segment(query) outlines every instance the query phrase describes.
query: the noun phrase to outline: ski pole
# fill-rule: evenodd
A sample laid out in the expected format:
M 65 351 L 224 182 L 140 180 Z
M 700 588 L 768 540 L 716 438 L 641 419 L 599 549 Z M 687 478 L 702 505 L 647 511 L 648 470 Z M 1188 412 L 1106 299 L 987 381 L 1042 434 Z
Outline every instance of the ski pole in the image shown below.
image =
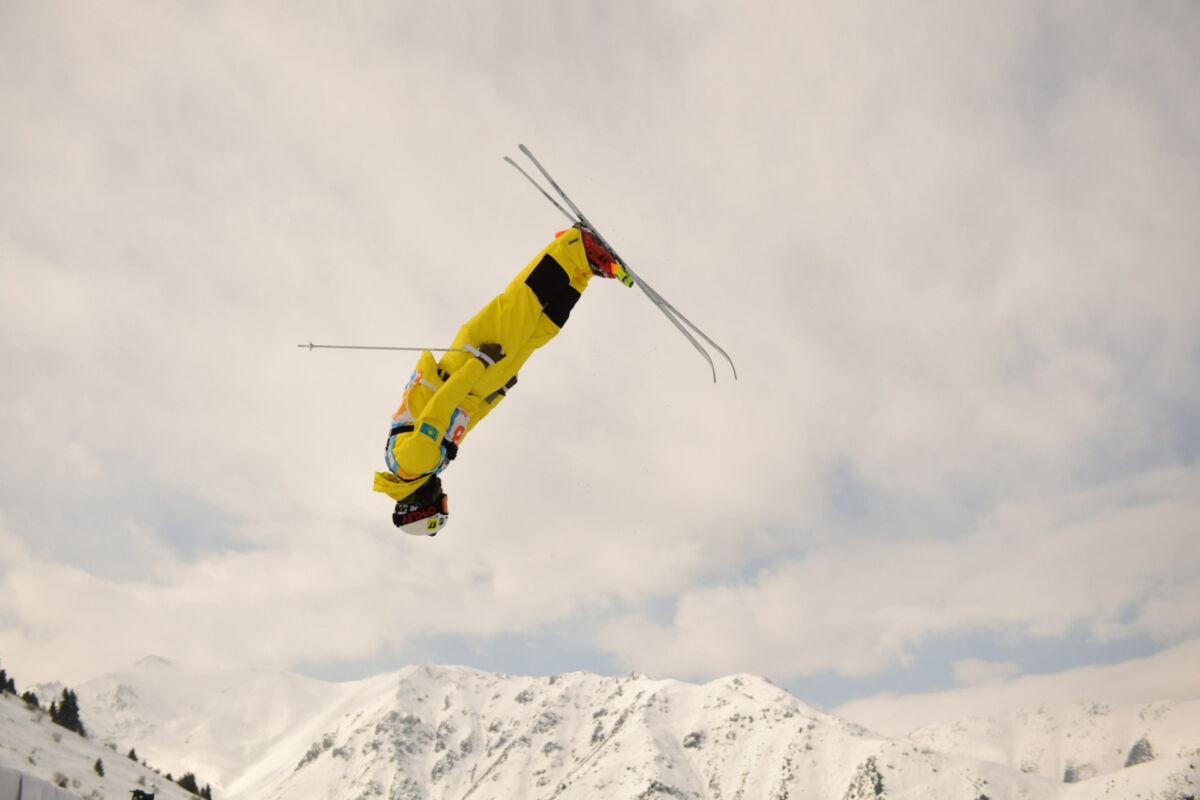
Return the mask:
M 318 349 L 368 350 L 383 351 L 415 351 L 419 352 L 427 350 L 431 352 L 470 352 L 462 348 L 431 348 L 400 346 L 375 346 L 328 344 L 315 344 L 310 342 L 306 344 L 298 344 L 299 348 L 311 350 Z

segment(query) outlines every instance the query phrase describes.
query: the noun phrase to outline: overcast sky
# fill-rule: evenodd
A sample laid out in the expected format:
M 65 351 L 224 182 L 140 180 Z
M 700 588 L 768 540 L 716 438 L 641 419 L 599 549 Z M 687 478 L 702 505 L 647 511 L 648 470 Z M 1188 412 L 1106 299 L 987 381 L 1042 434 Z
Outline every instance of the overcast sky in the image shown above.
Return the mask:
M 704 680 L 734 672 L 760 673 L 815 704 L 867 703 L 981 685 L 1064 687 L 1083 676 L 1200 697 L 1192 657 L 1200 632 L 1200 101 L 1200 11 L 1194 2 L 812 3 L 620 2 L 125 2 L 100 4 L 0 2 L 0 662 L 21 682 L 85 680 L 154 652 L 201 668 L 281 667 L 342 680 L 428 660 L 536 676 L 580 669 Z M 453 521 L 436 540 L 401 537 L 390 524 L 390 500 L 369 490 L 414 355 L 299 350 L 299 342 L 443 346 L 563 225 L 563 218 L 500 159 L 527 143 L 633 266 L 735 357 L 741 380 L 712 383 L 706 364 L 638 291 L 594 281 L 562 335 L 530 361 L 509 401 L 473 433 L 445 478 Z

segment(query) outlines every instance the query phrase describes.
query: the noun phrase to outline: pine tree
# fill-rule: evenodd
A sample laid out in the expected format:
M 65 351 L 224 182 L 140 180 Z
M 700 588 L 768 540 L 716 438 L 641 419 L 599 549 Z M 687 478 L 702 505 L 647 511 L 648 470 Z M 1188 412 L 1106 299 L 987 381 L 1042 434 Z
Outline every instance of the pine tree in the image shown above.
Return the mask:
M 94 770 L 97 775 L 103 777 L 105 773 L 102 761 L 99 757 L 94 765 Z
M 15 681 L 9 676 L 3 668 L 0 668 L 0 692 L 16 694 L 16 690 Z
M 213 800 L 211 786 L 206 784 L 204 788 L 200 791 L 200 797 L 204 800 Z
M 77 695 L 69 689 L 64 689 L 59 704 L 51 703 L 50 715 L 53 722 L 86 738 L 86 731 L 80 718 Z
M 194 773 L 188 772 L 183 775 L 177 782 L 178 785 L 193 794 L 199 794 L 199 789 Z
M 1127 768 L 1155 760 L 1156 754 L 1151 744 L 1147 738 L 1144 736 L 1133 745 L 1128 754 L 1125 764 Z
M 138 761 L 138 757 L 134 748 L 131 747 L 130 752 L 129 750 L 128 756 L 129 760 L 136 762 Z
M 32 691 L 27 691 L 22 694 L 22 699 L 30 710 L 35 711 L 40 708 L 40 702 L 36 695 Z

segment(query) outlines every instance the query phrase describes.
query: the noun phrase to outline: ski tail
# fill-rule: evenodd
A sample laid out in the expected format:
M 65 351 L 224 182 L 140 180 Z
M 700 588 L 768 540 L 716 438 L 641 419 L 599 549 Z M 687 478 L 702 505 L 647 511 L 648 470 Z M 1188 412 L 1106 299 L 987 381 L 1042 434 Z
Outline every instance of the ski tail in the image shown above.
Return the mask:
M 736 381 L 737 377 L 736 365 L 726 351 L 643 280 L 615 250 L 570 198 L 528 148 L 521 143 L 518 148 L 529 160 L 563 202 L 561 203 L 531 175 L 511 158 L 506 156 L 504 160 L 519 172 L 553 205 L 571 222 L 585 227 L 612 256 L 632 281 L 696 349 L 710 366 L 715 383 L 717 379 L 717 370 L 713 359 L 701 340 L 718 353 L 728 362 Z
M 522 175 L 552 204 L 574 224 L 581 222 L 577 216 L 568 211 L 535 180 L 527 171 L 514 161 L 511 157 L 505 156 L 504 160 L 518 171 Z

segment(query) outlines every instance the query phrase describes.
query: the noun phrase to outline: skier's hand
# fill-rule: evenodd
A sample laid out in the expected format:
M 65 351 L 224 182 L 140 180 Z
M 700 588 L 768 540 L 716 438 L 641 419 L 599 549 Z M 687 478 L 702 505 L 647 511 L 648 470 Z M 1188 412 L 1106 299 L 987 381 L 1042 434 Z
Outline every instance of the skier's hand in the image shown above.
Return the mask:
M 501 345 L 493 342 L 482 343 L 478 348 L 478 352 L 477 357 L 487 366 L 497 363 L 506 356 Z

